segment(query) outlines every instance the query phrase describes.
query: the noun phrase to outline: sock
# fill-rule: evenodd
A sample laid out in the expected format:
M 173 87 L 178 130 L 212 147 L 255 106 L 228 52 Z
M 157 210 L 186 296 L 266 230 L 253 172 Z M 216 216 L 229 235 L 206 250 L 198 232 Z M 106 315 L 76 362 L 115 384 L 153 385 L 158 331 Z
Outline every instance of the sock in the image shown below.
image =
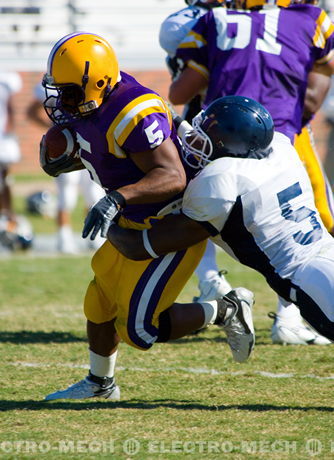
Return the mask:
M 111 355 L 107 357 L 102 356 L 95 353 L 91 350 L 89 350 L 90 362 L 90 373 L 98 377 L 110 377 L 110 378 L 114 376 L 115 367 L 117 355 L 117 351 Z
M 213 300 L 215 301 L 208 301 L 199 303 L 202 307 L 204 312 L 205 317 L 203 326 L 201 327 L 205 327 L 210 324 L 213 324 L 217 316 L 217 311 L 218 305 L 217 301 Z
M 298 318 L 301 316 L 298 307 L 296 307 L 293 303 L 289 303 L 279 297 L 278 301 L 277 310 L 277 314 L 280 318 L 285 319 Z
M 214 243 L 209 240 L 204 254 L 195 271 L 196 274 L 200 282 L 208 280 L 215 276 L 217 276 L 219 271 L 218 267 L 216 263 L 216 251 Z

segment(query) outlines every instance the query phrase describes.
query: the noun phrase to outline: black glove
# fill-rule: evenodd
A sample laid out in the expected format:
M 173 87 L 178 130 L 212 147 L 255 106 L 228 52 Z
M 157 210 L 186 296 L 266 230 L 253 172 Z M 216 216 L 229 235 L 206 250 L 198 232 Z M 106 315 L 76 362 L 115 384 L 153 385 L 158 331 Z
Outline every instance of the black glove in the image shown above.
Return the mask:
M 91 232 L 90 240 L 94 240 L 100 229 L 101 231 L 101 236 L 106 238 L 109 227 L 115 218 L 125 206 L 126 204 L 124 197 L 118 191 L 112 191 L 100 200 L 91 208 L 86 217 L 82 234 L 82 238 L 86 238 Z

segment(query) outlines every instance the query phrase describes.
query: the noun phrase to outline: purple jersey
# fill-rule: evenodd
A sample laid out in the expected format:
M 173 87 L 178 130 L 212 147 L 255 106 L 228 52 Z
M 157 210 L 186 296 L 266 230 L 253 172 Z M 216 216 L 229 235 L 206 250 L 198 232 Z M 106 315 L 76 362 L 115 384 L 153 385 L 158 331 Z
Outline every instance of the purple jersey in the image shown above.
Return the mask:
M 121 72 L 121 80 L 113 90 L 108 100 L 93 115 L 81 119 L 73 124 L 80 147 L 81 160 L 89 171 L 93 180 L 98 183 L 108 192 L 129 184 L 135 183 L 144 177 L 144 173 L 140 170 L 130 158 L 128 154 L 154 149 L 170 136 L 181 155 L 181 147 L 172 121 L 172 117 L 163 99 L 156 92 L 144 87 L 128 74 Z M 124 217 L 140 223 L 147 217 L 155 214 L 172 200 L 157 203 L 126 206 L 123 213 Z
M 328 61 L 332 56 L 334 45 L 334 26 L 325 12 L 316 6 L 299 4 L 284 8 L 276 7 L 255 11 L 228 10 L 224 8 L 216 8 L 201 17 L 179 46 L 176 56 L 186 61 L 188 66 L 198 71 L 208 78 L 208 88 L 204 106 L 221 96 L 230 95 L 241 95 L 250 97 L 258 101 L 269 110 L 274 120 L 276 130 L 285 134 L 292 140 L 295 134 L 301 131 L 302 117 L 308 74 L 314 63 Z

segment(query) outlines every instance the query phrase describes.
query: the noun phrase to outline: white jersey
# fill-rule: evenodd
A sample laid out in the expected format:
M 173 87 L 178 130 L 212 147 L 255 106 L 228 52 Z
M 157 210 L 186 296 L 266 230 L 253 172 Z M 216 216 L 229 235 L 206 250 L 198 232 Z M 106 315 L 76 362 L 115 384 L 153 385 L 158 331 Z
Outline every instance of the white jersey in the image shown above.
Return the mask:
M 278 288 L 284 278 L 291 279 L 298 268 L 315 255 L 334 245 L 334 241 L 323 225 L 315 205 L 310 181 L 297 153 L 287 137 L 276 132 L 272 143 L 273 151 L 268 157 L 261 159 L 244 159 L 227 157 L 216 160 L 207 166 L 189 183 L 184 196 L 182 208 L 185 215 L 197 221 L 203 222 L 213 236 L 213 241 L 242 263 L 251 267 L 262 273 L 272 287 Z
M 208 9 L 200 6 L 188 6 L 168 16 L 163 22 L 160 27 L 159 38 L 160 47 L 165 50 L 170 57 L 174 57 L 178 46 L 192 28 L 199 18 L 208 12 Z
M 10 72 L 0 72 L 0 137 L 4 136 L 8 118 L 8 102 L 12 95 L 13 95 L 20 91 L 22 87 L 22 81 L 20 76 L 18 73 Z

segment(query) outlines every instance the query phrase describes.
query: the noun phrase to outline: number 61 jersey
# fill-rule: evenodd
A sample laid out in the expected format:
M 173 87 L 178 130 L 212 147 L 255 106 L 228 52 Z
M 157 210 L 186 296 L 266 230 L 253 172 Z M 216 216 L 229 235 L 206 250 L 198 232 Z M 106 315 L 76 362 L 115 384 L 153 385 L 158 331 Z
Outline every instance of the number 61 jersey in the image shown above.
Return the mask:
M 182 209 L 183 213 L 192 219 L 201 222 L 211 233 L 213 241 L 240 262 L 262 273 L 274 290 L 285 297 L 283 279 L 292 278 L 297 269 L 312 258 L 312 256 L 333 246 L 333 239 L 325 228 L 315 207 L 312 189 L 307 173 L 295 150 L 287 137 L 276 132 L 272 144 L 273 150 L 268 157 L 261 159 L 249 159 L 226 157 L 215 160 L 201 171 L 188 185 L 184 195 Z
M 176 56 L 186 62 L 187 66 L 195 70 L 208 79 L 208 88 L 204 105 L 208 104 L 220 97 L 228 95 L 239 95 L 253 98 L 266 107 L 272 115 L 276 130 L 288 136 L 293 141 L 294 135 L 301 132 L 302 117 L 308 74 L 314 63 L 324 63 L 333 58 L 334 36 L 334 26 L 325 12 L 321 8 L 307 4 L 297 4 L 287 8 L 273 7 L 257 11 L 243 10 L 230 10 L 220 7 L 213 9 L 200 18 L 178 47 Z

